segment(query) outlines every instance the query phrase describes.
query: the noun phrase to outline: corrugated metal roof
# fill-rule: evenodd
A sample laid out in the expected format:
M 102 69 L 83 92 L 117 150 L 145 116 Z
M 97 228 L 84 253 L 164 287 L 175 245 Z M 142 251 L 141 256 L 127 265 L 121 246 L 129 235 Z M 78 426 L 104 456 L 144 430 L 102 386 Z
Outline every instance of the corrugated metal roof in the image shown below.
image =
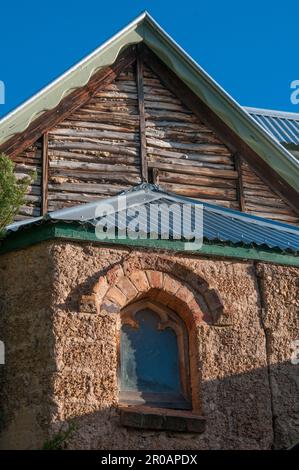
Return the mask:
M 202 206 L 203 222 L 203 236 L 204 240 L 249 246 L 264 246 L 271 249 L 288 250 L 296 254 L 299 250 L 299 228 L 229 209 L 206 203 L 202 203 L 189 198 L 182 197 L 162 191 L 159 187 L 148 184 L 141 184 L 128 191 L 121 193 L 125 198 L 125 205 L 119 206 L 119 196 L 60 210 L 48 214 L 46 218 L 37 218 L 30 221 L 13 224 L 7 227 L 8 231 L 16 231 L 25 227 L 50 221 L 54 223 L 60 221 L 95 225 L 102 221 L 108 222 L 109 227 L 114 225 L 120 230 L 126 229 L 132 219 L 136 216 L 134 210 L 139 211 L 141 225 L 147 227 L 147 233 L 155 232 L 158 238 L 163 238 L 164 231 L 169 231 L 171 238 L 178 240 L 182 232 L 177 230 L 172 219 L 167 227 L 160 221 L 155 225 L 149 225 L 148 210 L 153 204 L 165 204 L 169 205 L 178 204 L 174 209 L 178 215 L 182 208 L 187 205 L 191 207 L 190 217 L 184 220 L 191 231 L 194 226 L 194 209 Z M 99 209 L 106 209 L 105 218 L 97 216 Z M 189 239 L 189 234 L 185 230 L 185 237 Z M 141 207 L 145 210 L 140 214 Z
M 246 111 L 269 133 L 279 142 L 283 144 L 290 144 L 299 145 L 299 113 L 291 113 L 279 111 L 269 110 L 255 108 L 245 107 Z

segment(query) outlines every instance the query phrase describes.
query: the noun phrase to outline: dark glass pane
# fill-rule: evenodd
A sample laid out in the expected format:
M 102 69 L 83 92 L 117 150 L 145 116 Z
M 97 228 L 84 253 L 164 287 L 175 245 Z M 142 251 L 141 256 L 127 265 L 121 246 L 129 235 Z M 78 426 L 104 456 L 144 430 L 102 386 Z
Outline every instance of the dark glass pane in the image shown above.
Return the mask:
M 160 331 L 157 329 L 159 321 L 158 315 L 149 309 L 144 309 L 136 314 L 135 318 L 139 325 L 139 329 L 135 329 L 127 325 L 123 325 L 121 336 L 121 389 L 128 391 L 180 393 L 181 391 L 179 373 L 179 366 L 177 340 L 175 332 L 169 328 Z

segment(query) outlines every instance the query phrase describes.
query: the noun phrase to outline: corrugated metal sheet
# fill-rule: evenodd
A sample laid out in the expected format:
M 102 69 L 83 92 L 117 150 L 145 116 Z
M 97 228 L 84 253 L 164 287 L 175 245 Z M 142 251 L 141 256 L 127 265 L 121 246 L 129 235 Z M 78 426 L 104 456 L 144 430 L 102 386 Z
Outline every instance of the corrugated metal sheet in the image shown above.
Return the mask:
M 180 214 L 183 207 L 189 204 L 190 210 L 190 217 L 184 220 L 185 225 L 191 229 L 185 231 L 185 236 L 188 240 L 194 225 L 195 208 L 202 207 L 203 223 L 203 234 L 204 240 L 234 244 L 241 244 L 245 246 L 264 246 L 271 249 L 287 250 L 297 253 L 299 249 L 299 228 L 229 209 L 210 204 L 199 202 L 162 191 L 156 186 L 145 184 L 141 184 L 121 194 L 126 197 L 126 206 L 119 206 L 118 196 L 111 198 L 49 213 L 47 218 L 37 218 L 30 221 L 12 224 L 8 227 L 8 231 L 15 231 L 31 225 L 52 221 L 77 222 L 81 224 L 90 224 L 94 226 L 101 221 L 107 223 L 111 227 L 115 226 L 120 230 L 126 229 L 130 221 L 136 217 L 134 210 L 138 211 L 141 225 L 146 228 L 147 233 L 154 233 L 161 239 L 168 230 L 172 239 L 184 239 L 171 219 L 168 226 L 160 220 L 155 224 L 150 226 L 148 216 L 150 208 L 153 204 L 159 204 L 173 205 L 175 214 Z M 105 218 L 97 216 L 100 207 L 107 209 Z M 131 212 L 127 211 L 128 207 Z
M 299 114 L 295 113 L 291 113 L 246 107 L 246 111 L 267 131 L 279 142 L 283 144 L 290 144 L 299 145 Z

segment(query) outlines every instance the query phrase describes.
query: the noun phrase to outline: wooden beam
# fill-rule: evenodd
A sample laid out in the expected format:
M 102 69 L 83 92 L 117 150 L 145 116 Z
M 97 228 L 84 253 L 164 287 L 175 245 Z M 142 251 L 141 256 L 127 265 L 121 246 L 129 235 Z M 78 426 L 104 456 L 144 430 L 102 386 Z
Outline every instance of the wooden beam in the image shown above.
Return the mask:
M 55 108 L 44 112 L 41 116 L 34 120 L 24 132 L 16 134 L 0 146 L 0 152 L 8 155 L 12 157 L 20 153 L 35 142 L 44 133 L 59 123 L 78 108 L 86 103 L 102 88 L 113 81 L 125 69 L 135 62 L 136 58 L 135 46 L 132 46 L 121 53 L 115 63 L 96 73 L 91 77 L 88 83 L 84 86 L 75 90 L 64 98 Z
M 243 182 L 242 171 L 242 157 L 237 153 L 235 154 L 234 155 L 234 159 L 236 171 L 238 172 L 237 185 L 237 194 L 239 202 L 240 210 L 240 211 L 245 212 L 246 210 L 244 194 Z
M 157 185 L 159 185 L 159 177 L 160 173 L 158 168 L 154 167 L 149 167 L 148 172 L 149 183 Z
M 41 192 L 41 215 L 45 215 L 48 211 L 48 163 L 49 165 L 48 158 L 48 134 L 49 133 L 45 132 L 42 137 L 42 169 Z
M 137 45 L 137 84 L 138 100 L 139 118 L 140 140 L 140 152 L 141 174 L 142 179 L 144 182 L 148 182 L 148 169 L 147 160 L 146 137 L 145 110 L 144 101 L 144 89 L 143 76 L 144 72 L 143 55 L 143 50 L 141 45 Z
M 238 153 L 254 168 L 254 170 L 263 181 L 284 200 L 285 200 L 291 208 L 299 215 L 299 195 L 297 191 L 284 180 L 238 135 L 225 123 L 184 83 L 146 46 L 144 46 L 143 55 L 144 61 L 159 78 L 169 90 L 181 100 L 200 120 L 214 131 L 233 154 Z
M 159 170 L 157 168 L 153 168 L 152 173 L 153 171 L 153 184 L 158 185 L 159 185 Z

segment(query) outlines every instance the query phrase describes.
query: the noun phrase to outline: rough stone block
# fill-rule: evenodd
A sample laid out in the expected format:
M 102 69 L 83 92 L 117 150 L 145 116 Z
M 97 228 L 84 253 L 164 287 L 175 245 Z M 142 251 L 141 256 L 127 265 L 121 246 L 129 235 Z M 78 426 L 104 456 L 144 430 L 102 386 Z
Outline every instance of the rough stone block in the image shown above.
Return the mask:
M 159 271 L 148 270 L 146 273 L 149 283 L 149 285 L 153 288 L 162 288 L 163 284 L 163 273 Z
M 136 296 L 138 293 L 137 289 L 135 287 L 132 283 L 127 277 L 123 277 L 117 284 L 117 286 L 126 296 L 129 300 L 131 300 L 136 297 Z
M 120 306 L 124 306 L 125 305 L 127 301 L 127 297 L 121 290 L 116 287 L 111 287 L 113 288 L 110 288 L 106 295 L 106 298 L 116 303 Z
M 138 292 L 144 292 L 148 290 L 149 290 L 149 284 L 145 272 L 141 271 L 135 271 L 130 275 L 130 279 L 133 284 L 136 288 Z
M 98 313 L 98 309 L 96 300 L 94 294 L 90 295 L 84 295 L 81 297 L 80 306 L 80 312 L 83 313 L 89 313 L 94 314 Z

